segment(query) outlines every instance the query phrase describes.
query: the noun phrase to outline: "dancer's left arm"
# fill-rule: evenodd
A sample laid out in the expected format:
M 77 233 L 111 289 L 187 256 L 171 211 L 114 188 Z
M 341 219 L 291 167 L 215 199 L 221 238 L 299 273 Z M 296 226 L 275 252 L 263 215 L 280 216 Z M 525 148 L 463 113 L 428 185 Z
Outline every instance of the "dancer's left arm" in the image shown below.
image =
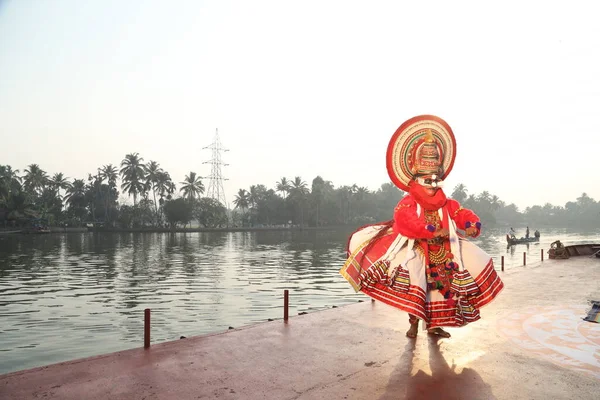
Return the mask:
M 468 236 L 474 237 L 474 238 L 479 236 L 481 232 L 481 223 L 479 217 L 471 210 L 462 207 L 458 201 L 452 199 L 448 199 L 447 203 L 449 215 L 455 222 L 458 228 L 464 230 Z

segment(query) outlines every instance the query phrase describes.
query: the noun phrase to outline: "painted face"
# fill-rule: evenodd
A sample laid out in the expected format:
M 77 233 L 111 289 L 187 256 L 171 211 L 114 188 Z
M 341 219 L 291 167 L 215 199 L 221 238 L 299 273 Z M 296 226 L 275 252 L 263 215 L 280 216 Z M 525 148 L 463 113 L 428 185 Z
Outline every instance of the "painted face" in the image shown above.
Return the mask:
M 415 179 L 418 184 L 423 187 L 424 192 L 430 196 L 434 196 L 439 189 L 443 186 L 443 181 L 437 176 L 434 174 L 432 175 L 425 175 L 418 177 Z

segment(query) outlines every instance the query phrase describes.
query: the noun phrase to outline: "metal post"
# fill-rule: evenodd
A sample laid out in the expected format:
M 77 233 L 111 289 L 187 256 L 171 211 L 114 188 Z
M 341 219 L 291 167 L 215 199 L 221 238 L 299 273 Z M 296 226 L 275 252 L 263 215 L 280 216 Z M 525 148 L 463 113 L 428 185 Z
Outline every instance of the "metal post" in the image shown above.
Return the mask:
M 289 303 L 289 292 L 286 288 L 284 291 L 284 321 L 288 322 L 289 309 L 288 311 Z
M 525 267 L 526 263 L 526 252 L 523 252 L 523 264 Z
M 504 256 L 501 256 L 501 271 L 504 271 Z
M 150 308 L 149 310 L 148 308 L 144 310 L 144 348 L 149 348 L 150 346 Z
M 544 251 L 542 248 L 540 252 L 541 254 L 541 261 L 544 261 Z

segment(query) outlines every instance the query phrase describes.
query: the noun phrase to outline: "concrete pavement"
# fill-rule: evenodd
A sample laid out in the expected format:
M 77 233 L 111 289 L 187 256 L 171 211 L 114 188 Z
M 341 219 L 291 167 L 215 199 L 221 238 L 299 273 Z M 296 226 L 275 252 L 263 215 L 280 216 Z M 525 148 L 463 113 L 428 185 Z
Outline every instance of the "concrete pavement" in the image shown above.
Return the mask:
M 368 300 L 364 302 L 290 318 L 288 323 L 278 320 L 220 333 L 153 345 L 147 350 L 141 348 L 12 373 L 0 376 L 0 399 L 232 399 L 585 399 L 600 399 L 600 324 L 583 321 L 591 300 L 600 300 L 600 258 L 579 257 L 566 260 L 550 260 L 500 273 L 506 287 L 495 301 L 482 309 L 482 319 L 466 327 L 448 330 L 453 336 L 449 339 L 435 339 L 422 332 L 415 341 L 404 336 L 408 326 L 408 315 L 386 305 Z

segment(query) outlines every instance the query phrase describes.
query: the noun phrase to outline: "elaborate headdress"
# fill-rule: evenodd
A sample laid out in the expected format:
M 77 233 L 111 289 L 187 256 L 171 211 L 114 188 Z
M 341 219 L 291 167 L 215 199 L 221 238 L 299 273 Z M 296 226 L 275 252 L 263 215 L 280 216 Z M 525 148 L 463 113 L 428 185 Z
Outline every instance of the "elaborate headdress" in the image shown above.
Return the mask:
M 393 183 L 401 189 L 408 192 L 408 184 L 417 176 L 434 174 L 444 180 L 450 172 L 453 166 L 456 153 L 456 143 L 454 135 L 449 125 L 441 118 L 431 115 L 420 115 L 412 118 L 403 123 L 395 132 L 388 145 L 386 161 L 388 173 Z

